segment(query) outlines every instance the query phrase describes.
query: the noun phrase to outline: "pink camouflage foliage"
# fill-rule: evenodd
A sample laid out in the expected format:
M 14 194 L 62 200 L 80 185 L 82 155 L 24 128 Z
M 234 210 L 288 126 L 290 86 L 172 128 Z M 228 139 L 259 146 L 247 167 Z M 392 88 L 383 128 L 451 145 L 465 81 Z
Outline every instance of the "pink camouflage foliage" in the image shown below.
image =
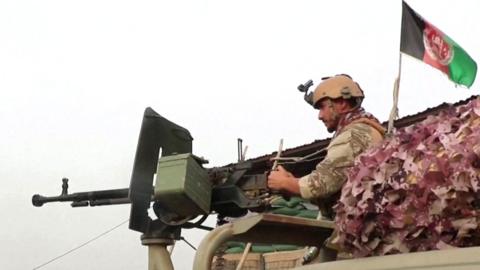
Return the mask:
M 463 106 L 447 108 L 435 116 L 430 116 L 422 122 L 397 130 L 394 135 L 375 148 L 369 150 L 358 158 L 354 167 L 350 170 L 339 201 L 335 208 L 338 235 L 332 241 L 355 257 L 359 257 L 473 246 L 480 245 L 480 229 L 478 225 L 480 210 L 480 100 L 478 98 Z

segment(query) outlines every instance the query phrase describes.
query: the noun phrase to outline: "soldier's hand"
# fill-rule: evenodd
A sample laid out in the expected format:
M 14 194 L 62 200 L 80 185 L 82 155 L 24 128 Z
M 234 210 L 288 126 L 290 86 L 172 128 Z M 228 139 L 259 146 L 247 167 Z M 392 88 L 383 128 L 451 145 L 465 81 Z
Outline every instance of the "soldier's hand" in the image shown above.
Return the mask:
M 298 179 L 289 172 L 282 167 L 283 166 L 279 166 L 278 165 L 277 170 L 271 171 L 271 172 L 268 177 L 268 187 L 271 189 L 276 190 L 287 191 L 294 194 L 300 194 L 299 190 Z

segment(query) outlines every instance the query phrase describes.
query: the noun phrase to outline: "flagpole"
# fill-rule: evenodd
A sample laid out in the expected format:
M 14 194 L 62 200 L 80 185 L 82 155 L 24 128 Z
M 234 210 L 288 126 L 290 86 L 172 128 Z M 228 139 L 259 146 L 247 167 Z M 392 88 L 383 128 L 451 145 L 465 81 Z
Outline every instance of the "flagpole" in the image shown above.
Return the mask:
M 392 134 L 394 121 L 399 115 L 398 114 L 398 106 L 399 92 L 401 73 L 402 54 L 403 53 L 399 52 L 399 61 L 398 74 L 396 80 L 395 78 L 393 93 L 393 103 L 389 118 L 388 125 L 387 134 L 390 135 Z

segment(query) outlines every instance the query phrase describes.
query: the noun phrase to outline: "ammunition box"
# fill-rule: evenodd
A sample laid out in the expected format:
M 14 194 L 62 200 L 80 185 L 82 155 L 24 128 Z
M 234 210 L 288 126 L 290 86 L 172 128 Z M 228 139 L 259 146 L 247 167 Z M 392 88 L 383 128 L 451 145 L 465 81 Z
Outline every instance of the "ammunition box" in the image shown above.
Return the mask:
M 156 179 L 154 191 L 155 200 L 159 202 L 165 208 L 180 215 L 185 216 L 208 214 L 210 211 L 210 206 L 212 186 L 205 169 L 201 167 L 191 154 L 180 154 L 160 158 L 157 168 Z

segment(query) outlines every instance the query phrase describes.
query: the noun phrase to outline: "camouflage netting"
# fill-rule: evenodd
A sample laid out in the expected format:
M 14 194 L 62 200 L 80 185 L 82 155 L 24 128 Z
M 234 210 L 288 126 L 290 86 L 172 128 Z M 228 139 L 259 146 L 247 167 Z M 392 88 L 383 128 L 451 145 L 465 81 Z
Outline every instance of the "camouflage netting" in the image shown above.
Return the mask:
M 473 246 L 480 246 L 480 229 L 479 225 L 480 215 L 480 99 L 476 99 L 465 105 L 457 107 L 451 107 L 434 116 L 430 116 L 422 122 L 399 130 L 379 147 L 372 149 L 359 157 L 349 174 L 349 178 L 343 188 L 341 198 L 336 206 L 338 231 L 333 242 L 355 257 L 359 257 Z

